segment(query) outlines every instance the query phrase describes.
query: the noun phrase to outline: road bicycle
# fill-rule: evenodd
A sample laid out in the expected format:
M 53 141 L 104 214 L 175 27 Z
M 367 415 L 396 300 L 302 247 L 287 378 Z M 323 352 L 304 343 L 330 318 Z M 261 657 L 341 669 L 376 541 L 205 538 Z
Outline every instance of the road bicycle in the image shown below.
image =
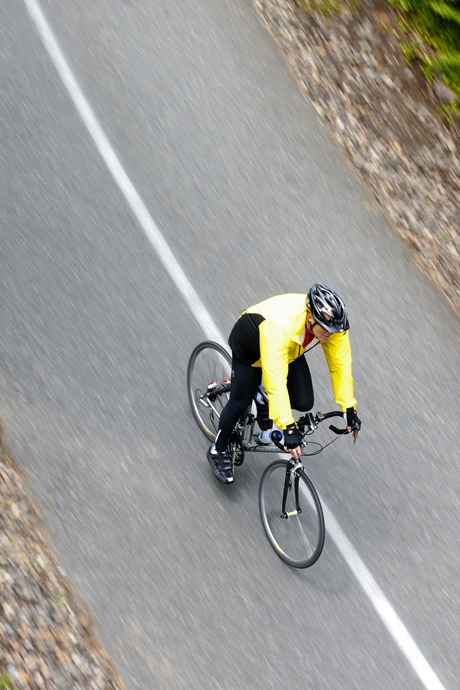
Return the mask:
M 288 455 L 288 459 L 278 458 L 267 466 L 261 477 L 259 487 L 259 509 L 265 533 L 271 545 L 282 560 L 295 568 L 308 568 L 318 560 L 324 546 L 325 532 L 324 516 L 320 500 L 314 485 L 306 473 L 301 459 L 295 459 Z M 204 341 L 195 347 L 189 359 L 187 374 L 187 388 L 192 411 L 198 426 L 209 440 L 214 441 L 218 428 L 220 415 L 229 398 L 231 386 L 231 358 L 226 349 L 216 342 Z M 282 443 L 282 433 L 274 430 L 272 443 L 265 445 L 258 444 L 254 437 L 256 418 L 251 404 L 237 422 L 229 441 L 229 452 L 234 466 L 239 466 L 243 463 L 246 452 L 285 453 Z M 307 413 L 297 420 L 297 425 L 304 435 L 302 443 L 302 456 L 316 455 L 333 442 L 336 438 L 323 445 L 306 439 L 318 428 L 320 423 L 332 417 L 343 417 L 343 413 L 336 410 L 328 413 Z M 339 436 L 348 433 L 346 429 L 339 429 L 331 425 L 330 429 Z M 266 401 L 266 395 L 262 385 L 258 390 Z

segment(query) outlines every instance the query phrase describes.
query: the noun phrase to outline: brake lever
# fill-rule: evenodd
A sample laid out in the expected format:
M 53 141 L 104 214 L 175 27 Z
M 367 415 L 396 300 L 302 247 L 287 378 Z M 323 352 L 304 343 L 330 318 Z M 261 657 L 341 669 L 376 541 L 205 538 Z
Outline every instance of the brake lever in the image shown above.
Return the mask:
M 334 426 L 335 425 L 330 425 L 329 428 L 331 430 L 335 433 L 339 435 L 341 435 L 349 433 L 347 429 L 340 429 Z

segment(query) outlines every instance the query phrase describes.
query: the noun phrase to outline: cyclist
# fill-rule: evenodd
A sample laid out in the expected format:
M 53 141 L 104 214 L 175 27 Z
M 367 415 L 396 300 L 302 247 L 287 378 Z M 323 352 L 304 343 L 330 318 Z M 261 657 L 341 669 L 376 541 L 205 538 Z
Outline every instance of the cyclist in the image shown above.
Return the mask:
M 346 416 L 347 428 L 356 439 L 360 435 L 361 422 L 357 415 L 352 372 L 352 363 L 347 310 L 340 296 L 325 285 L 314 283 L 307 294 L 285 294 L 272 297 L 245 310 L 233 327 L 228 341 L 232 351 L 231 397 L 222 412 L 215 441 L 208 450 L 207 457 L 214 475 L 223 483 L 233 483 L 232 462 L 227 449 L 229 438 L 240 415 L 252 402 L 263 379 L 268 399 L 268 409 L 256 401 L 258 413 L 257 420 L 261 429 L 269 429 L 274 424 L 283 431 L 285 452 L 300 458 L 302 437 L 291 410 L 306 412 L 313 408 L 314 398 L 311 374 L 303 352 L 315 339 L 321 344 L 330 373 L 335 400 Z

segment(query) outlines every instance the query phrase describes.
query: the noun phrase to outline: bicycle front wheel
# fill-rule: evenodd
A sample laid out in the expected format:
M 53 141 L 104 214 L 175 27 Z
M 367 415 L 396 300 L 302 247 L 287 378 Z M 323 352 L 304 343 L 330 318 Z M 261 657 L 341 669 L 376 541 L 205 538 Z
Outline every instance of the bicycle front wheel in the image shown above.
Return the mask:
M 310 567 L 318 560 L 323 548 L 325 536 L 325 529 L 323 512 L 319 497 L 312 482 L 302 469 L 290 471 L 290 463 L 286 460 L 277 460 L 269 465 L 262 475 L 259 487 L 259 510 L 266 535 L 270 543 L 280 558 L 293 567 L 302 568 Z M 283 493 L 288 471 L 286 503 L 283 510 Z
M 202 431 L 210 440 L 214 440 L 219 424 L 220 415 L 229 398 L 231 369 L 231 358 L 227 351 L 219 344 L 211 341 L 205 341 L 196 346 L 190 357 L 187 373 L 187 386 L 190 404 L 194 417 Z

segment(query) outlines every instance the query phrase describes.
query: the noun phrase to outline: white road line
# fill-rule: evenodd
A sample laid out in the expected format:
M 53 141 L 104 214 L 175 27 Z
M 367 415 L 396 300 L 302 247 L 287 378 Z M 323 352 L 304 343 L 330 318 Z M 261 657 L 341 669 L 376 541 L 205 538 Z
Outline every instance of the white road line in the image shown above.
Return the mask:
M 370 572 L 345 534 L 334 516 L 321 497 L 327 528 L 327 533 L 331 537 L 342 556 L 356 578 L 389 632 L 427 690 L 446 690 L 437 677 L 399 617 Z
M 205 334 L 206 338 L 215 340 L 223 344 L 224 340 L 212 318 L 181 267 L 121 164 L 116 154 L 72 72 L 46 18 L 37 0 L 24 0 L 26 6 L 48 53 L 107 167 L 139 222 L 153 248 Z M 332 538 L 347 564 L 357 579 L 388 631 L 427 690 L 445 690 L 413 639 L 337 522 L 331 511 L 324 506 L 326 519 L 328 524 L 328 533 Z

